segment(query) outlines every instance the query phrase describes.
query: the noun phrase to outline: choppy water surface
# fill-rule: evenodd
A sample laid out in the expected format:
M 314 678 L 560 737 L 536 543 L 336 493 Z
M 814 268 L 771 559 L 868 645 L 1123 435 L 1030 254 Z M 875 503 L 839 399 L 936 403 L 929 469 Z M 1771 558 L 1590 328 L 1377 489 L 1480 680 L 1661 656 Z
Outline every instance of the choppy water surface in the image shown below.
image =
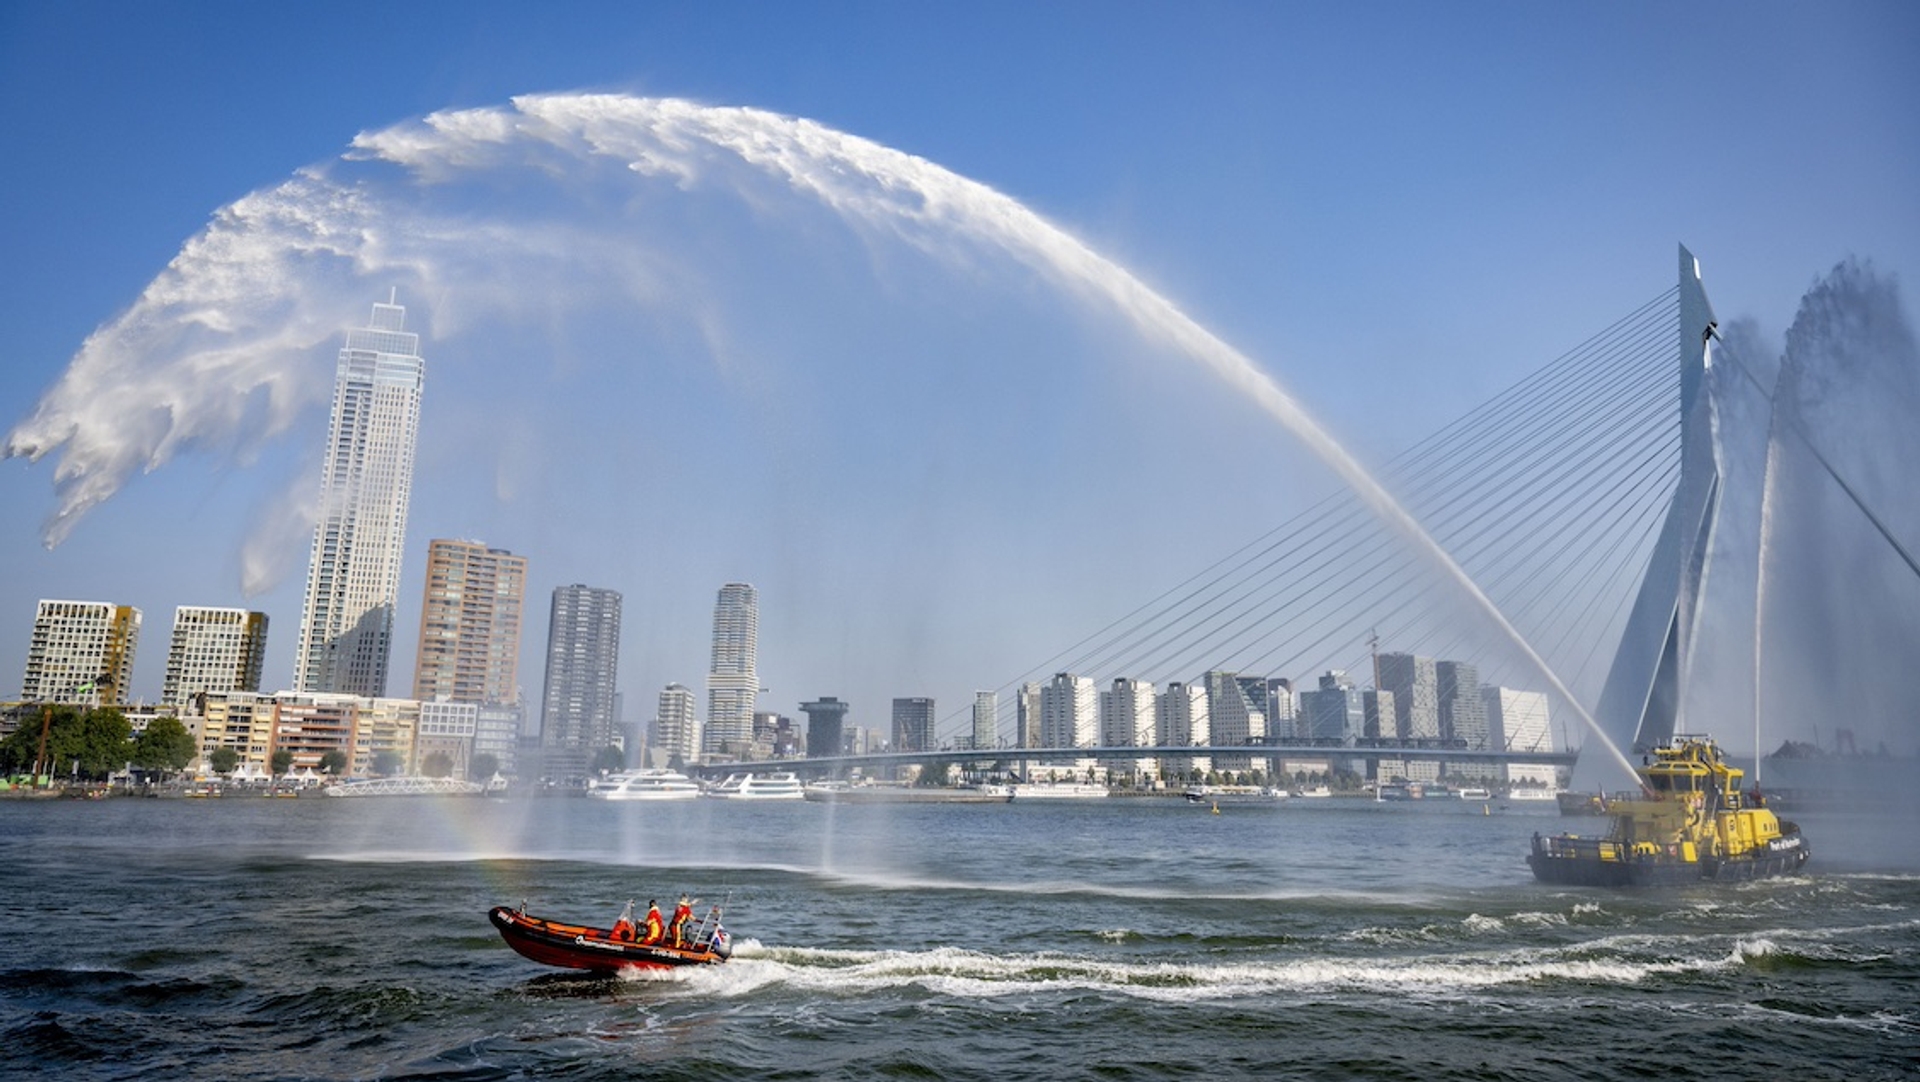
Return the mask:
M 1279 1077 L 1396 1079 L 1685 1078 L 1911 1078 L 1920 1050 L 1920 883 L 1910 851 L 1836 843 L 1886 826 L 1800 816 L 1817 853 L 1810 877 L 1709 890 L 1633 894 L 1541 887 L 1522 860 L 1533 831 L 1565 828 L 1558 816 L 1461 804 L 1375 805 L 1336 800 L 1222 808 L 1222 815 L 1164 798 L 980 806 L 848 807 L 708 801 L 644 808 L 578 800 L 392 800 L 0 802 L 0 1072 L 68 1078 L 977 1078 L 982 1079 Z M 563 918 L 608 922 L 625 901 L 685 892 L 725 903 L 738 951 L 730 965 L 658 978 L 601 979 L 542 969 L 507 950 L 484 918 L 487 907 L 506 902 Z

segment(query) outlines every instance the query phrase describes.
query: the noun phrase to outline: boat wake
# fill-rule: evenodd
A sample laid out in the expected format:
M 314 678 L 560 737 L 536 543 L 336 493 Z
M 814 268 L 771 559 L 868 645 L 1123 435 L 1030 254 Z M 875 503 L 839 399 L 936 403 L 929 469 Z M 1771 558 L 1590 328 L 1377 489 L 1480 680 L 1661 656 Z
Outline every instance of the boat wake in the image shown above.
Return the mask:
M 737 942 L 734 959 L 727 966 L 673 975 L 677 984 L 692 996 L 743 997 L 778 989 L 813 996 L 859 996 L 905 988 L 963 1000 L 1026 995 L 1054 997 L 1064 992 L 1107 994 L 1161 1002 L 1187 1002 L 1330 993 L 1444 996 L 1477 990 L 1558 982 L 1627 986 L 1659 977 L 1735 970 L 1781 952 L 1774 942 L 1760 937 L 1697 950 L 1690 956 L 1676 949 L 1659 956 L 1638 956 L 1581 946 L 1515 952 L 1344 958 L 1323 956 L 1243 961 L 1171 961 L 1112 959 L 1053 952 L 998 954 L 952 947 L 913 951 L 768 947 L 751 940 Z

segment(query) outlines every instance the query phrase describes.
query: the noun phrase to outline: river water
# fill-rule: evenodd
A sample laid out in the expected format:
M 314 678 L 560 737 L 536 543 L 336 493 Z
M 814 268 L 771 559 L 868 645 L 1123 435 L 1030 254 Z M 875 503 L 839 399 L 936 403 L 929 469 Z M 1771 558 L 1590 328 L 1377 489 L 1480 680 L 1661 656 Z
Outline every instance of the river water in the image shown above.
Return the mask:
M 1392 1079 L 1913 1078 L 1920 1051 L 1920 868 L 1912 823 L 1799 816 L 1816 853 L 1807 877 L 1695 891 L 1624 893 L 1539 886 L 1523 864 L 1531 834 L 1600 822 L 1460 801 L 1383 805 L 1338 799 L 1208 808 L 1162 797 L 894 807 L 712 801 L 643 807 L 578 799 L 0 801 L 0 1074 L 69 1079 L 1130 1079 L 1239 1077 Z M 724 905 L 737 952 L 730 964 L 660 977 L 599 978 L 547 970 L 510 952 L 485 919 L 495 903 L 574 921 L 609 923 L 627 899 L 667 901 L 684 891 Z

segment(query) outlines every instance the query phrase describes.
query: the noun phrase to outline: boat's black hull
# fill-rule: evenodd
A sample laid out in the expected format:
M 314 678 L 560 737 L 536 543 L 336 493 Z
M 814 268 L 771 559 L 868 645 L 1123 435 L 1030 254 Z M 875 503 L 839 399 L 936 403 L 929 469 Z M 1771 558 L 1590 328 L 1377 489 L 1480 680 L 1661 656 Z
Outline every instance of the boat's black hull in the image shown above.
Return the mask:
M 1724 860 L 1686 861 L 1661 855 L 1627 860 L 1603 860 L 1589 854 L 1561 855 L 1539 846 L 1526 858 L 1537 880 L 1558 885 L 1624 888 L 1678 886 L 1698 883 L 1754 880 L 1797 873 L 1810 857 L 1810 850 L 1798 835 L 1792 835 L 1789 843 L 1755 856 Z

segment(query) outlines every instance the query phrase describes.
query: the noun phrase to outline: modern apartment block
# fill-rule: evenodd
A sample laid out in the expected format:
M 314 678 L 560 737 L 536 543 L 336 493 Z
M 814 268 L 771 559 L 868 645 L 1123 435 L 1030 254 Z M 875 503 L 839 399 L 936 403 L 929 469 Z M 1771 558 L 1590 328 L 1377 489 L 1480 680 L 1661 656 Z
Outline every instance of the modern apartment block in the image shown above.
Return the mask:
M 541 746 L 548 759 L 548 776 L 554 778 L 557 767 L 569 771 L 576 766 L 584 772 L 585 761 L 595 751 L 613 745 L 615 736 L 617 673 L 621 626 L 622 595 L 617 591 L 575 584 L 556 588 L 552 594 L 541 721 Z
M 702 738 L 702 751 L 705 756 L 744 756 L 752 737 L 752 717 L 759 688 L 757 670 L 757 592 L 751 584 L 727 583 L 719 590 L 714 614 L 711 660 L 707 683 L 708 703 L 707 721 Z
M 1210 706 L 1203 686 L 1179 681 L 1168 683 L 1155 702 L 1155 742 L 1168 747 L 1202 746 L 1211 742 Z M 1162 759 L 1160 766 L 1163 777 L 1176 778 L 1191 776 L 1196 772 L 1202 776 L 1212 768 L 1211 756 L 1206 755 L 1170 756 Z
M 1099 703 L 1101 742 L 1108 747 L 1130 747 L 1149 746 L 1153 743 L 1156 714 L 1156 692 L 1151 682 L 1117 677 L 1108 689 L 1100 692 Z M 1128 760 L 1107 760 L 1107 768 L 1117 772 L 1141 775 L 1152 772 L 1156 765 L 1152 757 Z
M 259 691 L 267 641 L 268 615 L 239 608 L 181 606 L 176 608 L 160 703 L 174 711 L 201 713 L 199 697 L 211 693 Z
M 979 749 L 993 748 L 997 742 L 997 693 L 989 690 L 976 690 L 973 707 L 970 739 L 972 747 Z
M 42 600 L 38 605 L 22 687 L 22 699 L 28 702 L 115 705 L 126 703 L 143 615 L 138 608 L 104 602 Z
M 476 541 L 435 539 L 429 545 L 413 691 L 413 697 L 426 703 L 438 699 L 467 704 L 511 703 L 519 700 L 518 665 L 528 564 L 526 557 Z
M 391 302 L 374 305 L 368 327 L 349 330 L 337 360 L 335 389 L 322 474 L 320 509 L 312 546 L 294 674 L 295 690 L 379 697 L 385 694 L 424 377 L 418 335 L 404 330 L 406 308 Z
M 648 745 L 655 766 L 665 767 L 676 762 L 683 765 L 698 760 L 701 745 L 699 720 L 697 714 L 695 694 L 688 688 L 678 683 L 669 683 L 659 694 L 655 717 L 651 724 Z

